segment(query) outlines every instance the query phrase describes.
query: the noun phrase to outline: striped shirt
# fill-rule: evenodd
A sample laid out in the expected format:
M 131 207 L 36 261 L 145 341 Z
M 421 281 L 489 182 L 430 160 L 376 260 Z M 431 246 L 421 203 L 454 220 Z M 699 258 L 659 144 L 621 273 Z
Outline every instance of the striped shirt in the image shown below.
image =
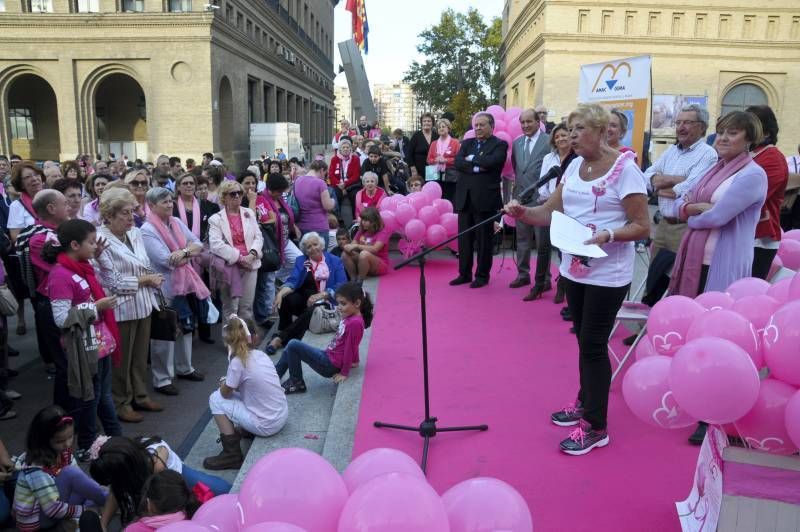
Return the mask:
M 51 522 L 80 517 L 84 508 L 79 505 L 71 505 L 59 500 L 59 491 L 52 476 L 37 466 L 23 468 L 18 477 L 15 489 L 13 506 L 16 522 L 17 530 L 24 532 L 34 531 L 53 523 L 42 523 L 42 518 L 48 518 Z
M 684 149 L 677 143 L 670 146 L 653 165 L 643 172 L 649 183 L 655 174 L 659 174 L 679 176 L 685 176 L 685 180 L 672 187 L 677 197 L 681 197 L 688 193 L 712 165 L 716 164 L 718 157 L 716 150 L 710 146 L 701 138 L 688 148 Z M 675 200 L 658 196 L 659 209 L 664 217 L 678 218 L 675 206 Z
M 98 237 L 102 237 L 109 243 L 98 261 L 101 282 L 106 289 L 118 296 L 118 303 L 114 311 L 117 322 L 144 319 L 151 315 L 154 308 L 158 308 L 157 299 L 152 288 L 139 286 L 138 278 L 143 275 L 153 273 L 151 263 L 145 248 L 143 238 L 139 229 L 134 227 L 128 231 L 127 236 L 130 247 L 122 240 L 116 237 L 105 225 L 98 229 Z

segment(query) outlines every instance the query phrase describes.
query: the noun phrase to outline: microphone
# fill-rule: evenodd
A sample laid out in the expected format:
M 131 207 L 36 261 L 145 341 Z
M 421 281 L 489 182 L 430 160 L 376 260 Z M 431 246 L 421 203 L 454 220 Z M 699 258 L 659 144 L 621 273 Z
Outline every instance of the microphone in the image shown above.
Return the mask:
M 563 174 L 560 166 L 553 166 L 540 180 L 524 189 L 520 195 L 519 200 L 520 204 L 525 205 L 531 201 L 539 188 L 551 180 L 559 177 Z

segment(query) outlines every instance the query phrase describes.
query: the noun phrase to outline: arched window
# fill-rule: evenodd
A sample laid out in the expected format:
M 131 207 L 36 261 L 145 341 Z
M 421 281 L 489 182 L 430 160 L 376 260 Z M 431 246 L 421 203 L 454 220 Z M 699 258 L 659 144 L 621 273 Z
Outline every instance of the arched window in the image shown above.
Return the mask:
M 733 111 L 743 111 L 748 107 L 754 105 L 768 105 L 768 99 L 766 94 L 763 89 L 756 85 L 751 83 L 744 83 L 735 86 L 728 91 L 722 99 L 721 116 Z

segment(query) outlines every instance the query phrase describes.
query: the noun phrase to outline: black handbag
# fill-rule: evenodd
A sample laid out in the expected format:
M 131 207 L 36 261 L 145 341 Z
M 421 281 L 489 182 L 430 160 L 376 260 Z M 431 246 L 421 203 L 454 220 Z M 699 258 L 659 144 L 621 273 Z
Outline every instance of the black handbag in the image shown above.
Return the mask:
M 179 331 L 179 320 L 177 311 L 172 308 L 167 306 L 166 301 L 161 290 L 157 290 L 157 294 L 160 310 L 154 310 L 151 315 L 151 327 L 150 338 L 154 340 L 159 340 L 173 342 L 177 339 Z
M 271 224 L 259 224 L 263 239 L 262 253 L 260 271 L 265 272 L 274 272 L 281 268 L 281 256 L 278 244 L 278 240 L 273 227 Z

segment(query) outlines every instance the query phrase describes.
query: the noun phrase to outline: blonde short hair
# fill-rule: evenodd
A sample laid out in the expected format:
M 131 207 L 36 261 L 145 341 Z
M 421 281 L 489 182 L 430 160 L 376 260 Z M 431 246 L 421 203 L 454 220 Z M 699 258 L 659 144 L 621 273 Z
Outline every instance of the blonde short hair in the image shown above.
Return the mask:
M 150 181 L 150 177 L 148 171 L 143 168 L 139 169 L 129 170 L 125 175 L 123 180 L 126 185 L 130 185 L 133 180 L 138 176 L 143 175 L 146 177 L 148 182 Z
M 583 120 L 586 126 L 595 129 L 602 129 L 607 127 L 610 120 L 610 113 L 604 108 L 597 104 L 579 104 L 577 108 L 569 114 L 567 123 L 569 124 L 576 118 Z
M 99 203 L 100 213 L 103 219 L 107 221 L 114 217 L 119 211 L 128 206 L 134 207 L 138 204 L 136 199 L 127 188 L 115 187 L 109 190 L 105 190 Z
M 234 189 L 241 189 L 243 192 L 243 187 L 237 181 L 229 180 L 224 180 L 218 187 L 217 191 L 220 199 L 224 198 Z
M 445 118 L 440 118 L 436 123 L 437 130 L 440 126 L 444 125 L 450 132 L 452 129 L 451 121 Z

